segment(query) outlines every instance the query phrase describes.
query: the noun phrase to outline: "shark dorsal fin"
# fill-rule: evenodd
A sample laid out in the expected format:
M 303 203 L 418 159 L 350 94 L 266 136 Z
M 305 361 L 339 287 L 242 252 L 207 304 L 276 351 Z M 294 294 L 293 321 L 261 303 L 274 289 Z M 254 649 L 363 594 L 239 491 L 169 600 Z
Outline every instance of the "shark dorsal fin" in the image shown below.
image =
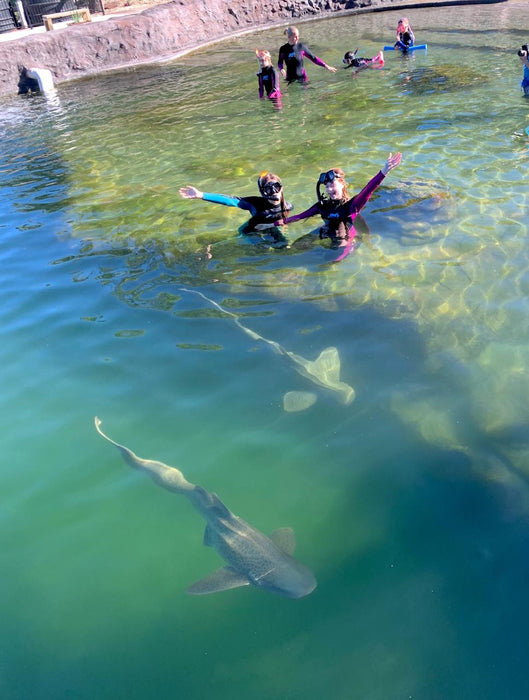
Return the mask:
M 286 528 L 281 528 L 275 531 L 271 534 L 270 538 L 278 548 L 287 554 L 292 555 L 294 554 L 296 544 L 294 532 L 292 528 L 284 527 Z
M 247 577 L 239 573 L 230 567 L 223 567 L 194 583 L 187 589 L 188 593 L 194 595 L 204 595 L 245 586 L 249 585 L 249 581 Z

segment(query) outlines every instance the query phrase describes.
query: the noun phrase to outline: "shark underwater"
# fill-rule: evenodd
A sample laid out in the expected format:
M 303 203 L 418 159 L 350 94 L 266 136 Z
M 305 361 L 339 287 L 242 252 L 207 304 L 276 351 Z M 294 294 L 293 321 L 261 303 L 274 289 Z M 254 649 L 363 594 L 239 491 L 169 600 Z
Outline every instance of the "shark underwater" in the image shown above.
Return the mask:
M 189 587 L 186 592 L 197 596 L 250 585 L 290 598 L 301 598 L 311 593 L 318 586 L 314 575 L 306 566 L 294 558 L 295 541 L 293 531 L 289 528 L 279 529 L 269 537 L 233 514 L 215 494 L 187 481 L 180 470 L 158 461 L 143 459 L 126 447 L 115 442 L 102 431 L 100 418 L 94 417 L 95 428 L 102 437 L 116 447 L 127 464 L 133 468 L 147 473 L 155 483 L 172 492 L 185 495 L 207 522 L 204 537 L 204 545 L 213 547 L 227 564 Z
M 243 324 L 237 315 L 227 310 L 201 292 L 183 288 L 182 291 L 197 294 L 223 313 L 231 317 L 236 325 L 247 335 L 254 340 L 263 342 L 271 347 L 274 352 L 287 359 L 298 373 L 315 384 L 334 393 L 342 404 L 347 405 L 355 399 L 355 389 L 340 379 L 340 373 L 341 365 L 339 353 L 336 347 L 327 347 L 320 354 L 316 360 L 312 361 L 286 349 L 276 341 L 265 338 Z M 284 394 L 283 403 L 285 410 L 290 412 L 303 410 L 314 404 L 317 398 L 314 393 L 306 392 L 291 391 Z

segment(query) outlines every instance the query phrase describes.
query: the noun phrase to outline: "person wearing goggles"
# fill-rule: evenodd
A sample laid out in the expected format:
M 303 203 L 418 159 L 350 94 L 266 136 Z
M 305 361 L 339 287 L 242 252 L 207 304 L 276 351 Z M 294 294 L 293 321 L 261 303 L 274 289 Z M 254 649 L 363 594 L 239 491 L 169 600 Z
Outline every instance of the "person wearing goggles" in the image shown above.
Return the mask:
M 384 57 L 382 49 L 374 58 L 365 58 L 357 56 L 358 48 L 353 51 L 347 51 L 344 56 L 343 61 L 345 69 L 351 68 L 355 69 L 352 74 L 355 75 L 360 71 L 368 67 L 380 67 L 384 66 Z
M 261 196 L 236 197 L 220 194 L 202 192 L 195 187 L 190 185 L 180 188 L 179 193 L 184 199 L 202 199 L 206 201 L 238 208 L 250 212 L 251 218 L 239 229 L 242 234 L 249 234 L 261 232 L 271 236 L 276 247 L 286 247 L 287 241 L 276 222 L 284 218 L 287 213 L 293 209 L 292 204 L 285 200 L 281 181 L 279 177 L 273 173 L 265 171 L 258 176 L 257 184 Z
M 288 83 L 297 82 L 306 83 L 308 80 L 303 61 L 305 57 L 317 65 L 323 67 L 327 70 L 332 72 L 336 72 L 336 68 L 327 64 L 322 60 L 313 54 L 307 46 L 303 43 L 299 42 L 299 32 L 296 27 L 292 26 L 285 30 L 288 42 L 279 48 L 278 67 L 282 76 L 286 79 Z
M 331 238 L 331 247 L 338 247 L 349 246 L 348 252 L 357 233 L 353 224 L 355 219 L 389 172 L 399 165 L 402 155 L 399 151 L 395 155 L 389 153 L 387 160 L 381 169 L 356 196 L 350 197 L 345 179 L 345 174 L 343 170 L 337 168 L 321 173 L 316 184 L 316 189 L 318 201 L 306 210 L 296 215 L 282 219 L 278 224 L 288 224 L 320 214 L 324 223 L 319 232 L 320 238 Z

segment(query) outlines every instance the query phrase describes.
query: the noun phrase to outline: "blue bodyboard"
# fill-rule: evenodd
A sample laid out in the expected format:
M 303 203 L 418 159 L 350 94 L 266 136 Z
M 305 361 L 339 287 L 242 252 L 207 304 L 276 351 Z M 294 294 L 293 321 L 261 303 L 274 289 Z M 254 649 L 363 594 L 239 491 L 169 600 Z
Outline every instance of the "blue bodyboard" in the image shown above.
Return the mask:
M 404 53 L 410 52 L 416 50 L 427 50 L 427 44 L 421 44 L 419 45 L 413 45 L 409 47 L 408 46 L 405 50 L 397 46 L 384 46 L 383 49 L 385 51 L 392 51 L 396 50 L 400 51 Z

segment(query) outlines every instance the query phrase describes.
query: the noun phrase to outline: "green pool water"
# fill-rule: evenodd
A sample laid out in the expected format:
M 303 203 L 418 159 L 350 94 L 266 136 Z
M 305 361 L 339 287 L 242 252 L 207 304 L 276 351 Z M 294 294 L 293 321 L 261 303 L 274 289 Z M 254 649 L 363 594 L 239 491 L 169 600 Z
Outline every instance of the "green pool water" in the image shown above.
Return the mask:
M 5 700 L 205 698 L 384 700 L 526 699 L 529 509 L 529 301 L 528 203 L 529 102 L 520 91 L 522 68 L 515 51 L 526 41 L 527 1 L 492 5 L 406 10 L 418 41 L 429 48 L 406 57 L 387 51 L 384 70 L 366 70 L 355 78 L 340 66 L 346 49 L 370 57 L 392 40 L 400 10 L 299 24 L 302 38 L 325 61 L 340 68 L 334 75 L 308 63 L 310 85 L 285 87 L 280 111 L 257 97 L 255 46 L 275 52 L 284 40 L 280 27 L 218 44 L 170 62 L 60 85 L 56 99 L 22 96 L 0 102 L 0 222 L 3 456 L 1 473 L 0 696 Z M 187 596 L 186 587 L 223 564 L 214 551 L 202 545 L 204 522 L 183 497 L 168 493 L 129 468 L 93 428 L 95 414 L 109 435 L 145 457 L 178 466 L 189 480 L 217 493 L 230 509 L 267 534 L 286 525 L 296 530 L 296 556 L 314 572 L 319 585 L 309 597 L 291 601 L 250 587 L 204 597 Z M 314 202 L 317 174 L 334 166 L 345 169 L 351 192 L 359 191 L 396 149 L 404 156 L 362 212 L 359 248 L 341 262 L 316 236 L 316 218 L 289 226 L 289 250 L 237 234 L 245 212 L 178 196 L 180 185 L 240 196 L 257 194 L 256 179 L 263 169 L 278 172 L 298 213 Z M 355 390 L 353 402 L 301 375 L 288 352 L 309 363 L 329 346 L 337 349 L 340 381 Z M 291 391 L 311 394 L 314 403 L 303 411 L 285 411 L 283 397 Z

